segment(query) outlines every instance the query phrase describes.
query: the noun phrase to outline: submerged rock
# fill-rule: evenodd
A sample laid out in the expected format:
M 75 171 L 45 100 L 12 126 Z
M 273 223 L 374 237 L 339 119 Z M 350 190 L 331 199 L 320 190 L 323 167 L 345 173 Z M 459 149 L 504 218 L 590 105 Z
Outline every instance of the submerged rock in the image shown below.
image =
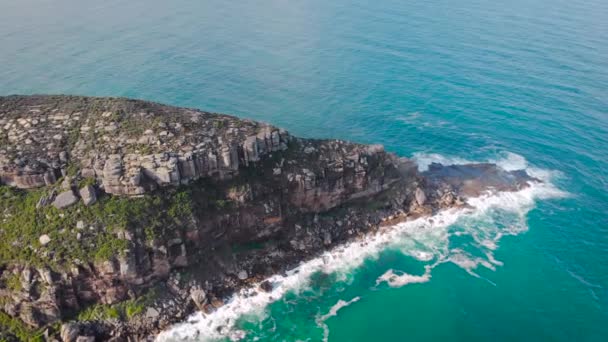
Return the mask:
M 539 180 L 529 176 L 524 170 L 512 171 L 507 171 L 494 164 L 486 163 L 458 165 L 444 165 L 437 163 L 432 163 L 427 171 L 422 174 L 425 178 L 431 187 L 438 188 L 449 189 L 459 196 L 466 197 L 474 197 L 479 196 L 489 191 L 517 191 L 523 188 L 528 187 L 530 182 L 539 182 Z

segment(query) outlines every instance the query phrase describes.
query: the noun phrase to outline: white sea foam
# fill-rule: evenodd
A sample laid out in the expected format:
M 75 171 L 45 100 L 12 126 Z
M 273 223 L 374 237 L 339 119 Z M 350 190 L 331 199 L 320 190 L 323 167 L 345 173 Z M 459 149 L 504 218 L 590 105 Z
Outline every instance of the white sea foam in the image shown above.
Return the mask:
M 425 268 L 425 273 L 422 275 L 413 275 L 400 271 L 395 271 L 392 269 L 390 269 L 378 278 L 376 282 L 376 285 L 386 282 L 389 286 L 394 287 L 401 287 L 408 284 L 415 283 L 424 283 L 429 281 L 431 277 L 431 269 L 433 268 L 427 265 Z
M 414 153 L 412 158 L 417 162 L 418 168 L 421 172 L 427 171 L 430 164 L 435 163 L 439 163 L 445 165 L 462 164 L 467 164 L 473 162 L 463 158 L 455 157 L 444 156 L 439 154 L 434 153 L 430 154 L 424 153 Z
M 336 304 L 332 306 L 327 314 L 317 317 L 316 321 L 317 325 L 323 329 L 324 333 L 323 337 L 323 341 L 326 342 L 329 340 L 329 329 L 325 321 L 332 317 L 337 316 L 339 310 L 352 304 L 360 300 L 360 297 L 355 297 L 349 301 L 339 300 Z
M 319 271 L 329 274 L 345 275 L 368 259 L 376 259 L 382 250 L 392 248 L 425 263 L 425 273 L 421 275 L 412 275 L 401 271 L 389 270 L 377 279 L 377 285 L 385 283 L 394 288 L 412 283 L 422 283 L 430 280 L 432 269 L 441 263 L 452 262 L 476 277 L 479 266 L 492 270 L 503 264 L 494 258 L 493 251 L 497 248 L 500 238 L 506 235 L 516 235 L 526 230 L 525 215 L 534 205 L 536 199 L 559 197 L 566 195 L 550 183 L 555 173 L 528 167 L 525 158 L 508 153 L 505 159 L 493 161 L 510 170 L 525 168 L 528 173 L 543 181 L 517 192 L 490 194 L 467 200 L 471 208 L 445 210 L 433 216 L 397 224 L 365 238 L 336 248 L 300 265 L 283 276 L 275 275 L 268 279 L 273 285 L 272 291 L 268 293 L 252 288 L 242 290 L 233 296 L 226 304 L 210 314 L 196 313 L 185 322 L 174 326 L 158 336 L 157 341 L 202 341 L 219 339 L 228 337 L 234 340 L 242 338 L 246 332 L 234 328 L 238 319 L 243 316 L 257 315 L 263 320 L 266 307 L 289 292 L 297 293 L 308 286 L 311 276 Z M 449 164 L 470 162 L 464 159 L 444 157 L 440 155 L 418 154 L 416 158 L 422 170 L 433 162 Z M 471 246 L 464 248 L 449 248 L 451 236 L 472 239 Z M 324 321 L 343 307 L 357 300 L 338 302 L 326 315 L 319 317 Z

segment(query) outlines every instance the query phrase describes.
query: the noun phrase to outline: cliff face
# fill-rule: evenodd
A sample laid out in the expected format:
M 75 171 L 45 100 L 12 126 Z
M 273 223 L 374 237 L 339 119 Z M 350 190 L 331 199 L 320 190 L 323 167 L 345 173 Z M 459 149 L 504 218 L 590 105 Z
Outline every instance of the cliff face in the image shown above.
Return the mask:
M 4 234 L 7 248 L 29 248 L 32 254 L 25 258 L 19 253 L 6 253 L 2 262 L 3 280 L 19 283 L 11 289 L 7 285 L 0 295 L 11 299 L 3 301 L 4 311 L 34 327 L 43 326 L 77 313 L 91 304 L 113 304 L 138 297 L 170 276 L 173 269 L 194 267 L 200 284 L 207 283 L 206 291 L 220 294 L 252 277 L 266 275 L 311 252 L 328 246 L 348 229 L 330 229 L 335 220 L 316 216 L 346 203 L 372 197 L 386 190 L 415 166 L 385 152 L 381 146 L 366 146 L 334 140 L 309 140 L 293 138 L 286 132 L 271 126 L 233 117 L 133 100 L 58 96 L 12 96 L 0 98 L 0 182 L 10 187 L 30 190 L 27 195 L 7 189 L 5 197 L 22 202 L 35 190 L 36 209 L 28 215 L 42 216 L 37 235 L 26 241 L 10 230 L 11 218 L 7 203 Z M 166 226 L 151 233 L 146 219 L 127 220 L 125 224 L 108 224 L 102 216 L 114 196 L 125 197 L 127 207 L 140 200 L 127 197 L 172 198 L 185 193 L 185 210 L 176 218 L 162 213 L 157 221 Z M 113 236 L 107 238 L 118 246 L 108 255 L 86 260 L 59 251 L 76 236 L 77 249 L 94 253 L 105 246 L 97 242 L 100 230 Z M 259 251 L 232 253 L 235 246 L 259 242 L 269 243 L 277 256 L 272 260 Z M 171 199 L 144 206 L 143 211 L 170 211 L 175 202 Z M 59 224 L 46 220 L 49 215 L 64 216 Z M 95 207 L 104 208 L 96 215 L 84 215 Z M 69 231 L 58 236 L 57 230 Z
M 272 126 L 229 116 L 127 99 L 56 96 L 0 96 L 0 245 L 0 311 L 34 329 L 77 318 L 88 323 L 63 325 L 61 339 L 72 342 L 78 335 L 120 340 L 128 336 L 148 336 L 196 309 L 211 310 L 235 289 L 284 270 L 336 244 L 378 228 L 382 223 L 430 213 L 437 209 L 464 204 L 462 196 L 476 195 L 491 187 L 509 191 L 526 186 L 527 176 L 505 172 L 488 163 L 461 168 L 436 165 L 421 175 L 413 162 L 386 152 L 381 146 L 368 146 L 335 140 L 298 139 Z

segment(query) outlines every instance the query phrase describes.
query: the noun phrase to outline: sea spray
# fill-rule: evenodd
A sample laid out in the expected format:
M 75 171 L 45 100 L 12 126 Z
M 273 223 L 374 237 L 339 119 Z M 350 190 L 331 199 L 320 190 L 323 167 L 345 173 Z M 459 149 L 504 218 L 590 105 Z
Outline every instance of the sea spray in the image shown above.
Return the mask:
M 567 195 L 551 184 L 554 173 L 538 169 L 529 168 L 524 158 L 514 154 L 507 154 L 507 158 L 495 161 L 507 170 L 521 167 L 542 182 L 535 182 L 529 187 L 517 192 L 489 193 L 479 197 L 466 200 L 470 207 L 446 209 L 433 216 L 400 223 L 370 235 L 363 240 L 351 242 L 333 249 L 281 275 L 275 275 L 267 279 L 273 286 L 270 292 L 259 291 L 257 286 L 240 290 L 226 304 L 210 314 L 199 312 L 193 315 L 185 322 L 174 326 L 157 337 L 157 341 L 203 341 L 229 338 L 235 340 L 243 338 L 246 333 L 236 327 L 241 316 L 258 316 L 259 321 L 264 319 L 266 306 L 291 292 L 296 294 L 308 287 L 312 275 L 319 272 L 338 275 L 338 279 L 344 280 L 349 272 L 358 267 L 367 259 L 375 259 L 385 249 L 396 249 L 426 264 L 424 275 L 414 275 L 394 269 L 388 270 L 376 280 L 376 286 L 386 283 L 393 288 L 412 283 L 421 283 L 431 280 L 431 269 L 443 263 L 450 262 L 459 266 L 472 275 L 478 276 L 475 270 L 480 266 L 493 270 L 502 263 L 494 258 L 493 251 L 497 248 L 499 239 L 506 235 L 516 235 L 526 230 L 525 215 L 534 205 L 536 199 L 559 197 Z M 433 162 L 443 162 L 448 164 L 469 163 L 468 160 L 433 155 L 417 154 L 416 158 L 422 171 Z M 453 237 L 469 237 L 476 251 L 462 248 L 450 248 L 449 240 Z M 330 332 L 324 326 L 324 337 Z M 346 304 L 354 304 L 355 299 Z

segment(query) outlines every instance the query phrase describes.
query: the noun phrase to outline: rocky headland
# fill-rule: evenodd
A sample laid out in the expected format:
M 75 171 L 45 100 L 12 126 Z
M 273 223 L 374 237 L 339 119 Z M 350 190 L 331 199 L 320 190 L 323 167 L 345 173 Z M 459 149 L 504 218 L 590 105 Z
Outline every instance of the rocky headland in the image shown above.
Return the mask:
M 466 198 L 490 191 L 518 191 L 534 180 L 522 171 L 507 172 L 492 164 L 450 165 L 433 164 L 423 173 L 412 160 L 400 158 L 377 145 L 364 145 L 337 140 L 301 139 L 270 125 L 225 115 L 130 99 L 65 96 L 0 96 L 0 340 L 120 341 L 153 339 L 156 333 L 197 310 L 211 312 L 239 288 L 260 283 L 263 291 L 273 286 L 262 281 L 268 276 L 283 272 L 333 247 L 399 221 L 432 214 L 441 209 L 466 205 Z

